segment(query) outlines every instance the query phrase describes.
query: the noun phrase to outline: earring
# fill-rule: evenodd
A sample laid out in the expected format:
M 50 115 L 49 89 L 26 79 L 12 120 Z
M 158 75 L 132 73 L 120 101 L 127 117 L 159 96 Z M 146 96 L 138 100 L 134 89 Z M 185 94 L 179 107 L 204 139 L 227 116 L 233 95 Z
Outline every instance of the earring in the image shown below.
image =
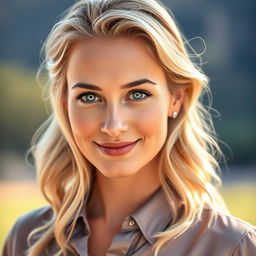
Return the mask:
M 178 116 L 178 112 L 173 112 L 172 115 L 173 119 L 174 119 Z

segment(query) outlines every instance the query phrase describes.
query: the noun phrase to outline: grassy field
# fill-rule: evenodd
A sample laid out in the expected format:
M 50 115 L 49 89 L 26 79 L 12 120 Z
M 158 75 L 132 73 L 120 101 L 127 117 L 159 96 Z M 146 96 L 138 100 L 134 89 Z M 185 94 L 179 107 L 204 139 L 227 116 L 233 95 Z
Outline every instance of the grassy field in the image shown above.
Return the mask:
M 221 192 L 230 211 L 234 216 L 238 217 L 247 221 L 254 225 L 256 225 L 256 184 L 254 183 L 243 183 L 241 184 L 231 184 L 227 185 L 222 188 Z
M 2 251 L 2 248 L 5 238 L 18 216 L 28 211 L 44 205 L 47 204 L 46 203 L 40 194 L 39 190 L 36 184 L 32 182 L 0 182 L 0 221 L 1 219 L 0 228 L 0 251 Z M 234 184 L 226 186 L 222 189 L 222 193 L 231 212 L 235 216 L 243 219 L 255 225 L 256 225 L 256 184 L 244 184 L 240 185 Z

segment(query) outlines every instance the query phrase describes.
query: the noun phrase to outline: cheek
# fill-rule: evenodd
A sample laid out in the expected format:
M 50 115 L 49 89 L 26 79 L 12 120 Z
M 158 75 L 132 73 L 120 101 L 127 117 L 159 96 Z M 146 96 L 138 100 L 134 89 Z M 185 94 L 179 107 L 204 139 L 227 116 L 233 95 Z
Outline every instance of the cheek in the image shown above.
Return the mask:
M 136 124 L 138 131 L 146 136 L 150 136 L 155 135 L 160 133 L 164 134 L 167 128 L 167 119 L 168 117 L 166 113 L 166 110 L 161 107 L 161 105 L 157 106 L 158 105 L 153 105 L 155 106 L 146 109 L 136 114 Z
M 99 120 L 96 115 L 89 111 L 85 111 L 84 109 L 74 107 L 69 110 L 69 118 L 71 127 L 74 135 L 76 139 L 83 138 L 87 138 L 93 136 L 97 130 L 98 122 Z

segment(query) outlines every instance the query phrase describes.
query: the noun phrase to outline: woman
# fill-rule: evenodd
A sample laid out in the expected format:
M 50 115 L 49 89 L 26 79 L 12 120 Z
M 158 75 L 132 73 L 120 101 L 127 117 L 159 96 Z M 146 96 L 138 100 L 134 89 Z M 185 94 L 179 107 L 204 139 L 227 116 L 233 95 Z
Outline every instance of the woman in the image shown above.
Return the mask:
M 210 116 L 198 99 L 204 90 L 208 90 L 208 80 L 197 65 L 193 64 L 185 48 L 183 39 L 173 19 L 161 3 L 154 0 L 84 0 L 73 5 L 63 19 L 55 25 L 45 44 L 45 63 L 49 73 L 49 91 L 53 113 L 37 134 L 32 148 L 42 191 L 50 206 L 37 209 L 20 217 L 12 229 L 5 244 L 4 255 L 88 255 L 92 256 L 115 255 L 171 255 L 176 256 L 197 255 L 256 255 L 256 232 L 255 227 L 231 216 L 225 211 L 225 206 L 215 186 L 221 182 L 216 172 L 218 168 L 216 153 L 220 151 L 215 140 Z

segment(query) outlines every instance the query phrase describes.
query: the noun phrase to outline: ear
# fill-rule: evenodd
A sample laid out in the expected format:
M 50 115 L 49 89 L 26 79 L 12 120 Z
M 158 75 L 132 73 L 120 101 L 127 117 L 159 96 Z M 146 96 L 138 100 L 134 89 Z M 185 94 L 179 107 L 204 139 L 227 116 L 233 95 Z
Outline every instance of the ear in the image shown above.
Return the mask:
M 173 113 L 175 112 L 179 113 L 181 108 L 183 104 L 185 93 L 186 88 L 180 88 L 176 90 L 176 92 L 171 94 L 171 99 L 169 107 L 169 111 L 168 116 L 173 118 Z

